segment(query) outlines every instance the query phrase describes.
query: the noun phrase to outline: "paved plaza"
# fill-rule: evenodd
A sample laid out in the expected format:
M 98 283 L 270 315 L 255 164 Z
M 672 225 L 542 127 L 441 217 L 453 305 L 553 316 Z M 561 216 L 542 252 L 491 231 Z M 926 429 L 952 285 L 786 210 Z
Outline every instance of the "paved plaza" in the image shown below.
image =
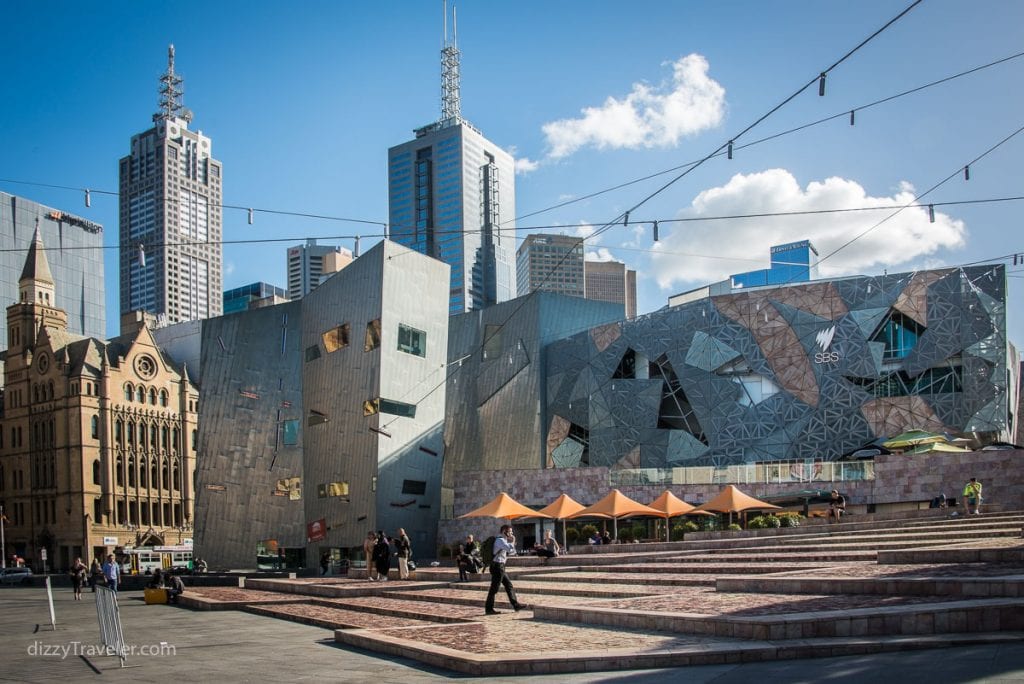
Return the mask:
M 357 651 L 335 643 L 333 630 L 263 617 L 238 611 L 195 611 L 173 606 L 145 605 L 140 592 L 123 592 L 119 603 L 126 641 L 140 653 L 128 656 L 126 668 L 121 668 L 117 658 L 90 653 L 100 639 L 93 594 L 86 593 L 82 602 L 74 602 L 69 588 L 54 589 L 57 631 L 50 628 L 45 589 L 37 587 L 0 588 L 3 619 L 0 624 L 0 681 L 35 682 L 100 680 L 134 682 L 162 682 L 185 680 L 198 682 L 301 681 L 334 682 L 366 681 L 410 683 L 477 679 L 428 667 L 414 661 Z M 979 682 L 1024 681 L 1024 644 L 1016 642 L 859 656 L 651 670 L 486 678 L 490 682 L 663 682 L 670 681 L 767 684 L 775 682 Z M 546 647 L 542 636 L 533 645 L 540 652 Z

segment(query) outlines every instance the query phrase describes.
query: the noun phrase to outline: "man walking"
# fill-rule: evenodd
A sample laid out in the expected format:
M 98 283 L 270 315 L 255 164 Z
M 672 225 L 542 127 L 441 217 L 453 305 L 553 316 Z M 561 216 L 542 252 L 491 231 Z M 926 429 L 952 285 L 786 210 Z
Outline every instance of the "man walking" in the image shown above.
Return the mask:
M 963 492 L 967 514 L 980 514 L 980 506 L 982 499 L 982 485 L 975 477 L 971 477 L 969 482 L 965 486 Z
M 499 585 L 503 585 L 507 594 L 510 603 L 515 611 L 519 611 L 522 607 L 516 597 L 513 586 L 506 573 L 506 562 L 509 555 L 516 555 L 515 540 L 511 525 L 505 524 L 500 529 L 500 535 L 495 538 L 493 549 L 493 558 L 490 566 L 491 582 L 485 605 L 485 614 L 490 616 L 501 612 L 494 609 L 494 603 Z
M 411 543 L 403 527 L 397 530 L 397 536 L 395 540 L 396 551 L 400 580 L 409 580 L 409 573 L 408 562 L 411 556 Z
M 102 569 L 103 575 L 107 583 L 108 588 L 115 594 L 117 593 L 120 572 L 120 568 L 113 554 L 107 556 L 107 561 L 103 564 Z

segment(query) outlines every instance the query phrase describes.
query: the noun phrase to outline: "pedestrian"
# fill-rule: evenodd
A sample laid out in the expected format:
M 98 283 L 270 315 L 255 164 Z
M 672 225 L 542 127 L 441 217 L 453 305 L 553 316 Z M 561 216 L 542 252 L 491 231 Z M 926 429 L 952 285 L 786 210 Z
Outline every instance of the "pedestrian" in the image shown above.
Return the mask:
M 72 566 L 70 573 L 74 594 L 74 600 L 81 600 L 82 588 L 87 576 L 87 568 L 80 558 L 76 557 Z
M 606 529 L 601 532 L 600 538 L 600 543 L 604 545 L 605 544 L 611 544 L 612 540 L 609 533 Z
M 118 587 L 120 572 L 120 567 L 116 561 L 114 555 L 109 554 L 107 560 L 102 566 L 102 572 L 108 588 L 116 595 Z
M 551 530 L 545 530 L 543 539 L 541 543 L 535 545 L 534 548 L 536 555 L 545 558 L 545 562 L 550 558 L 558 556 L 561 550 L 559 545 L 554 538 Z
M 324 552 L 320 558 L 320 562 L 321 576 L 325 576 L 328 571 L 330 560 L 330 556 L 329 552 Z
M 501 612 L 494 609 L 494 604 L 499 585 L 504 586 L 507 595 L 513 610 L 518 611 L 522 609 L 522 605 L 518 602 L 512 583 L 506 573 L 506 562 L 509 555 L 516 555 L 515 540 L 511 525 L 506 524 L 500 527 L 500 535 L 495 538 L 493 549 L 493 555 L 490 567 L 491 581 L 485 605 L 485 614 L 490 616 Z
M 373 558 L 373 553 L 376 540 L 376 536 L 373 531 L 369 531 L 363 543 L 363 549 L 366 561 L 367 577 L 368 582 L 377 580 L 375 564 Z
M 465 550 L 465 545 L 459 543 L 456 557 L 456 561 L 459 573 L 459 582 L 468 582 L 468 572 L 470 572 L 473 567 L 473 559 Z
M 178 598 L 185 590 L 184 584 L 181 578 L 177 575 L 172 574 L 166 577 L 166 590 L 169 604 L 178 604 Z
M 412 555 L 412 551 L 411 542 L 404 529 L 399 527 L 395 540 L 396 554 L 400 580 L 409 580 L 409 572 L 408 563 Z
M 980 507 L 982 500 L 982 485 L 975 477 L 971 477 L 969 481 L 965 486 L 963 492 L 967 514 L 980 514 Z
M 844 496 L 835 489 L 831 491 L 830 498 L 829 521 L 841 522 L 841 515 L 845 512 L 846 501 Z
M 373 558 L 377 574 L 377 578 L 381 581 L 387 581 L 390 567 L 390 545 L 388 540 L 383 531 L 378 531 L 373 549 Z
M 98 557 L 94 557 L 90 569 L 90 584 L 93 593 L 95 593 L 97 584 L 100 584 L 103 580 L 103 573 L 100 561 Z

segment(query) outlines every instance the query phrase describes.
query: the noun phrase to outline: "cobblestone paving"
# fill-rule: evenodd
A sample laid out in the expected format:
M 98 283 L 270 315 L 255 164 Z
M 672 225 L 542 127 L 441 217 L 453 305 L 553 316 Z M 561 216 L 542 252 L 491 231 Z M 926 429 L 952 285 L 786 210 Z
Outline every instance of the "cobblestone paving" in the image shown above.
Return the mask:
M 918 577 L 922 578 L 945 577 L 960 577 L 964 578 L 1018 576 L 1024 575 L 1024 568 L 1020 564 L 1008 563 L 967 563 L 954 565 L 946 564 L 866 564 L 842 566 L 828 569 L 812 570 L 802 572 L 786 573 L 787 577 L 805 576 L 824 577 L 890 578 L 897 577 Z
M 696 636 L 659 633 L 647 633 L 629 630 L 506 619 L 502 616 L 491 616 L 478 623 L 429 627 L 417 629 L 384 629 L 379 631 L 384 636 L 421 642 L 476 654 L 559 652 L 577 652 L 583 649 L 613 652 L 617 649 L 626 649 L 632 652 L 672 649 L 701 644 L 741 643 L 740 641 L 720 638 L 709 639 Z
M 708 615 L 754 616 L 761 615 L 775 615 L 827 611 L 842 611 L 860 608 L 881 608 L 962 600 L 962 597 L 933 597 L 858 595 L 806 595 L 735 593 L 717 592 L 713 589 L 693 588 L 681 588 L 677 591 L 661 596 L 610 601 L 600 604 L 601 608 L 689 613 Z
M 444 604 L 427 601 L 422 601 L 406 596 L 388 597 L 357 597 L 342 599 L 327 599 L 319 602 L 333 604 L 340 608 L 355 606 L 384 610 L 399 610 L 422 615 L 429 620 L 431 616 L 440 616 L 452 618 L 460 618 L 479 617 L 481 611 L 480 607 L 455 604 Z
M 448 600 L 459 602 L 463 605 L 478 606 L 482 609 L 487 593 L 480 591 L 466 591 L 459 589 L 428 589 L 401 593 L 406 597 L 428 601 L 433 600 L 443 601 Z M 531 595 L 520 590 L 517 584 L 517 597 L 522 604 L 529 606 L 541 601 L 546 605 L 573 606 L 580 605 L 582 597 L 576 597 L 553 595 L 544 596 L 536 594 Z M 496 600 L 496 605 L 508 607 L 507 597 L 503 591 L 499 591 Z
M 292 602 L 307 601 L 308 597 L 297 596 L 276 592 L 228 587 L 189 587 L 186 591 L 186 596 L 195 597 L 211 600 L 227 602 L 250 603 L 254 604 L 268 601 L 277 602 L 287 601 Z
M 591 582 L 599 584 L 611 583 L 615 584 L 628 583 L 642 578 L 649 582 L 668 585 L 713 585 L 718 574 L 702 573 L 646 572 L 638 568 L 636 572 L 617 572 L 585 571 L 561 573 L 542 580 L 533 576 L 529 578 L 536 583 L 573 582 Z M 736 568 L 737 573 L 743 570 Z
M 308 603 L 301 603 L 271 606 L 260 606 L 261 610 L 273 613 L 283 618 L 294 617 L 318 620 L 329 624 L 338 629 L 350 629 L 354 628 L 371 629 L 417 626 L 423 626 L 425 622 L 417 619 L 384 615 Z

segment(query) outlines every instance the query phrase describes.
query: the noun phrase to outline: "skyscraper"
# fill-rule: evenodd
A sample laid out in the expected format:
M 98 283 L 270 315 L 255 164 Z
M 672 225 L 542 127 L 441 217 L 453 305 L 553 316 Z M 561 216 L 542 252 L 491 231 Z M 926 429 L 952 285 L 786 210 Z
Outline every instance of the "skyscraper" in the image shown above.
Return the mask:
M 318 245 L 316 239 L 307 239 L 306 245 L 298 245 L 288 248 L 287 257 L 287 297 L 292 300 L 300 299 L 318 286 L 324 280 L 351 263 L 354 258 L 352 252 L 345 248 L 328 245 Z
M 52 272 L 56 293 L 67 316 L 67 330 L 72 334 L 102 338 L 106 333 L 104 293 L 103 227 L 83 217 L 0 191 L 0 300 L 11 302 L 18 300 L 19 286 L 18 278 L 37 226 L 41 238 L 46 246 L 46 257 Z M 0 340 L 8 340 L 6 319 L 0 317 Z
M 517 250 L 517 291 L 520 296 L 538 290 L 553 292 L 580 297 L 585 297 L 584 264 L 584 244 L 582 239 L 565 235 L 529 234 Z
M 222 164 L 212 157 L 211 140 L 200 132 L 188 130 L 193 114 L 182 105 L 182 79 L 174 70 L 174 48 L 172 44 L 168 50 L 168 69 L 160 79 L 159 111 L 153 115 L 154 127 L 131 138 L 131 153 L 120 160 L 119 172 L 120 208 L 120 310 L 122 315 L 144 309 L 171 323 L 217 316 L 222 313 Z
M 450 42 L 446 22 L 442 58 L 442 112 L 439 121 L 415 130 L 415 139 L 388 149 L 389 200 L 389 235 L 392 240 L 449 264 L 451 268 L 450 313 L 460 313 L 510 299 L 515 296 L 514 265 L 515 206 L 514 161 L 509 154 L 483 136 L 479 130 L 462 118 L 459 89 L 459 51 L 456 45 L 453 14 L 453 32 Z
M 586 282 L 585 295 L 587 299 L 619 303 L 624 304 L 626 318 L 631 320 L 636 317 L 636 271 L 627 269 L 624 263 L 613 261 L 594 261 L 586 260 L 584 266 Z

